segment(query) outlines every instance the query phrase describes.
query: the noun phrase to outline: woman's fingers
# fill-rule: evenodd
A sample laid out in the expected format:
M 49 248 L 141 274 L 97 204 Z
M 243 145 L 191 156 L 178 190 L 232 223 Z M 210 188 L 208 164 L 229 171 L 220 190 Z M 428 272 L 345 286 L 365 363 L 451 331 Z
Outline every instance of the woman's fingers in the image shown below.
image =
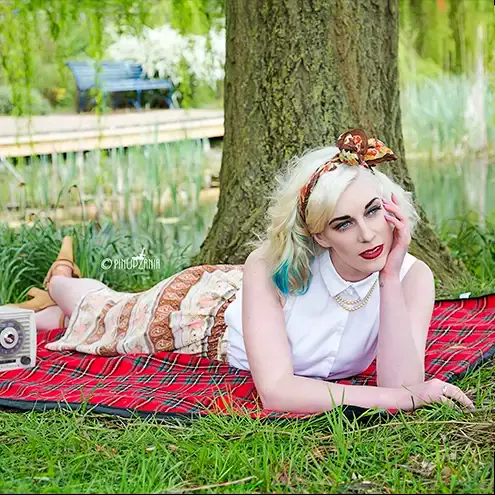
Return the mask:
M 387 221 L 392 223 L 396 228 L 396 230 L 401 239 L 405 244 L 409 244 L 411 241 L 411 236 L 406 224 L 397 218 L 392 215 L 386 213 L 385 218 Z
M 399 206 L 393 203 L 391 203 L 386 200 L 382 200 L 384 207 L 386 210 L 391 212 L 400 220 L 405 223 L 406 219 L 401 210 Z
M 474 404 L 457 386 L 450 384 L 446 384 L 447 386 L 443 396 L 454 399 L 469 408 L 475 408 Z
M 387 220 L 391 220 L 394 224 L 398 224 L 403 225 L 401 221 L 396 217 L 395 216 L 388 213 L 384 213 L 386 214 L 384 215 Z
M 473 403 L 461 389 L 455 385 L 436 378 L 410 387 L 408 397 L 404 402 L 405 406 L 408 410 L 413 410 L 426 404 L 435 403 L 440 403 L 445 404 L 454 409 L 463 410 L 468 409 L 472 410 L 476 409 Z
M 387 221 L 389 221 L 395 225 L 399 230 L 403 230 L 405 227 L 404 223 L 397 218 L 392 215 L 386 214 L 385 213 L 385 217 Z

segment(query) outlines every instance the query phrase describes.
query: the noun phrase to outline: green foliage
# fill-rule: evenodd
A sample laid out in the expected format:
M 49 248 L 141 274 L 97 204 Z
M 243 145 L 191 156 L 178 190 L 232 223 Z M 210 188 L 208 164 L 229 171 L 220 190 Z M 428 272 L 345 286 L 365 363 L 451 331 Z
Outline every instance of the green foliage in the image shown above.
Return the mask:
M 44 98 L 42 96 L 38 90 L 33 88 L 31 91 L 30 99 L 31 105 L 31 113 L 34 115 L 42 115 L 49 114 L 52 110 L 50 103 Z M 13 113 L 15 107 L 13 97 L 12 90 L 6 86 L 0 86 L 0 115 L 9 115 Z
M 400 8 L 399 51 L 399 66 L 401 85 L 401 109 L 406 151 L 450 154 L 471 152 L 485 147 L 485 131 L 488 148 L 493 148 L 495 140 L 495 25 L 491 8 L 487 3 L 479 0 L 399 0 Z M 478 146 L 475 142 L 484 143 Z
M 493 7 L 484 0 L 399 0 L 399 16 L 401 40 L 409 46 L 419 57 L 426 68 L 434 68 L 435 72 L 439 70 L 449 73 L 469 73 L 474 69 L 478 40 L 478 26 L 482 27 L 484 34 L 483 44 L 484 48 L 484 65 L 490 70 L 495 68 L 495 55 L 492 48 L 495 42 L 495 24 L 493 20 Z M 407 78 L 417 76 L 412 70 L 405 74 Z
M 189 75 L 189 86 L 188 90 L 190 99 L 190 108 L 203 108 L 207 107 L 214 108 L 222 108 L 224 101 L 224 80 L 220 79 L 216 81 L 215 88 L 206 82 L 201 80 L 193 73 Z M 180 84 L 179 89 L 182 93 L 186 85 L 184 84 Z
M 169 143 L 114 150 L 108 153 L 97 150 L 86 155 L 81 163 L 74 154 L 57 155 L 51 163 L 46 157 L 32 158 L 27 163 L 17 162 L 17 169 L 27 183 L 21 188 L 12 183 L 12 177 L 0 168 L 0 212 L 6 221 L 0 224 L 0 304 L 21 298 L 32 285 L 40 285 L 59 248 L 63 235 L 73 235 L 76 240 L 76 260 L 85 276 L 101 280 L 118 290 L 137 290 L 152 286 L 180 269 L 198 251 L 216 212 L 216 196 L 202 200 L 200 193 L 204 185 L 206 166 L 213 167 L 204 151 L 202 141 L 180 141 L 176 143 Z M 145 246 L 147 259 L 160 259 L 160 268 L 124 270 L 118 269 L 103 270 L 100 264 L 103 258 L 130 259 L 140 253 Z M 9 221 L 12 211 L 5 208 L 9 195 L 9 183 L 20 197 L 10 197 L 11 203 L 18 201 L 19 210 L 14 213 L 18 221 Z
M 153 28 L 168 23 L 182 33 L 205 35 L 213 28 L 222 25 L 225 15 L 225 0 L 161 0 L 155 3 L 144 0 L 5 0 L 0 3 L 0 56 L 3 72 L 0 76 L 0 81 L 13 88 L 14 116 L 33 113 L 30 88 L 36 88 L 57 107 L 73 106 L 74 80 L 63 63 L 70 58 L 101 58 L 109 42 L 107 28 L 114 27 L 118 33 L 138 35 L 145 26 Z M 399 60 L 402 84 L 422 82 L 425 78 L 434 79 L 443 74 L 468 74 L 473 71 L 478 47 L 478 25 L 483 28 L 482 53 L 487 73 L 495 73 L 495 59 L 493 47 L 495 43 L 495 23 L 489 21 L 494 17 L 489 3 L 484 0 L 399 0 L 400 14 L 400 39 Z M 183 96 L 182 106 L 201 106 L 203 102 L 221 99 L 221 95 L 214 95 L 199 82 L 183 80 L 179 89 Z M 61 87 L 66 90 L 62 96 Z
M 126 213 L 133 211 L 131 200 L 145 198 L 155 204 L 155 213 L 164 215 L 167 211 L 164 204 L 171 202 L 174 210 L 179 210 L 178 198 L 171 198 L 173 189 L 192 210 L 198 207 L 199 197 L 209 165 L 202 140 L 186 140 L 170 143 L 159 143 L 138 147 L 118 148 L 108 151 L 93 150 L 80 157 L 82 162 L 78 161 L 78 153 L 71 153 L 52 155 L 51 160 L 45 155 L 19 159 L 16 164 L 16 169 L 25 180 L 24 188 L 19 188 L 11 175 L 4 169 L 0 167 L 0 211 L 4 210 L 8 203 L 24 203 L 27 208 L 40 209 L 50 209 L 58 205 L 65 208 L 80 204 L 81 199 L 86 202 L 93 201 L 101 192 L 102 198 L 116 202 L 123 200 Z M 14 184 L 18 194 L 9 197 L 10 186 Z M 115 219 L 117 206 L 113 203 L 112 214 Z M 29 214 L 26 210 L 21 214 Z
M 438 64 L 430 58 L 425 59 L 420 56 L 415 49 L 414 45 L 408 37 L 406 32 L 400 31 L 399 36 L 399 41 L 398 62 L 401 79 L 400 79 L 402 87 L 407 87 L 413 84 L 423 83 L 426 80 L 434 80 L 444 75 L 444 72 Z
M 484 226 L 480 226 L 478 222 L 469 215 L 454 218 L 444 223 L 440 232 L 441 236 L 454 255 L 463 262 L 468 269 L 477 279 L 489 281 L 495 281 L 495 216 L 491 219 L 487 219 Z
M 225 0 L 197 0 L 193 1 L 175 0 L 169 2 L 169 19 L 173 27 L 177 29 L 182 33 L 188 33 L 204 35 L 208 33 L 212 25 L 216 25 L 218 21 L 223 19 L 225 15 L 224 8 Z
M 2 78 L 12 89 L 13 115 L 29 115 L 34 114 L 31 88 L 38 87 L 49 97 L 61 87 L 71 86 L 66 97 L 61 99 L 64 105 L 70 104 L 73 87 L 69 81 L 64 62 L 76 54 L 80 57 L 101 60 L 109 41 L 106 28 L 113 25 L 120 33 L 139 34 L 144 26 L 154 27 L 160 22 L 171 22 L 184 32 L 205 33 L 224 16 L 222 0 L 191 0 L 184 2 L 169 0 L 152 3 L 146 0 L 52 0 L 48 2 L 41 0 L 6 0 L 0 3 L 0 58 L 2 70 Z M 50 87 L 41 78 L 42 69 L 46 64 L 55 69 L 58 76 Z M 45 58 L 46 47 L 51 51 L 51 57 Z
M 71 235 L 74 240 L 75 260 L 84 276 L 102 281 L 116 290 L 135 291 L 149 288 L 187 266 L 186 248 L 180 246 L 171 239 L 162 238 L 162 243 L 144 233 L 136 233 L 109 222 L 100 223 L 93 221 L 72 226 L 59 227 L 51 221 L 37 219 L 32 226 L 24 225 L 17 229 L 13 229 L 0 222 L 0 305 L 25 299 L 25 295 L 31 286 L 41 287 L 45 275 L 55 259 L 64 236 Z M 146 247 L 146 258 L 151 259 L 160 259 L 159 266 L 148 266 L 143 269 L 136 268 L 130 270 L 114 269 L 104 270 L 100 264 L 105 258 L 129 260 L 140 253 L 142 247 Z

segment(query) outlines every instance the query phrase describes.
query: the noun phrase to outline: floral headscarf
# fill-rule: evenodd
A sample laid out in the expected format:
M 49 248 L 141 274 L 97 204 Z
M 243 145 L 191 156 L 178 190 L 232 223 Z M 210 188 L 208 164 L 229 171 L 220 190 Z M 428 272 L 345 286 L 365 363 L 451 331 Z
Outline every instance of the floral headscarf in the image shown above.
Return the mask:
M 368 138 L 365 132 L 361 129 L 355 128 L 340 135 L 337 141 L 338 153 L 318 168 L 312 175 L 310 179 L 300 191 L 299 202 L 300 213 L 304 223 L 306 220 L 306 210 L 310 195 L 320 177 L 325 173 L 336 169 L 339 164 L 345 164 L 351 166 L 361 165 L 369 169 L 374 173 L 372 168 L 378 164 L 387 161 L 397 160 L 397 155 L 381 141 L 376 138 Z

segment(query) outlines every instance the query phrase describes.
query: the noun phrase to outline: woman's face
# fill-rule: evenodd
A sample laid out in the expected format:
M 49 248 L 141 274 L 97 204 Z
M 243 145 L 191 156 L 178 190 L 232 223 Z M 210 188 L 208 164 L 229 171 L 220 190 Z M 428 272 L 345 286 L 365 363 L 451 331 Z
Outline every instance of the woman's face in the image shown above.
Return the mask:
M 341 195 L 338 201 L 333 215 L 323 232 L 314 236 L 315 240 L 324 248 L 331 248 L 330 253 L 333 265 L 343 279 L 349 281 L 357 281 L 367 277 L 374 272 L 380 271 L 384 266 L 393 241 L 393 227 L 389 224 L 384 216 L 385 211 L 382 204 L 378 184 L 367 174 L 359 173 L 356 178 Z M 370 250 L 382 246 L 380 255 L 373 258 L 362 256 L 363 252 Z

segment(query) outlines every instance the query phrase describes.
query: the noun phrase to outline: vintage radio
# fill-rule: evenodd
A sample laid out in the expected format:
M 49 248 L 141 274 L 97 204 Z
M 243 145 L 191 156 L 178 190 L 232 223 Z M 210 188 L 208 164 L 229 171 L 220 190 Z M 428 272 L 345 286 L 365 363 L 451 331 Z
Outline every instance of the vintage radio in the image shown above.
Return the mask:
M 14 369 L 35 367 L 36 362 L 36 332 L 35 315 L 34 311 L 7 306 L 0 306 L 0 372 Z

